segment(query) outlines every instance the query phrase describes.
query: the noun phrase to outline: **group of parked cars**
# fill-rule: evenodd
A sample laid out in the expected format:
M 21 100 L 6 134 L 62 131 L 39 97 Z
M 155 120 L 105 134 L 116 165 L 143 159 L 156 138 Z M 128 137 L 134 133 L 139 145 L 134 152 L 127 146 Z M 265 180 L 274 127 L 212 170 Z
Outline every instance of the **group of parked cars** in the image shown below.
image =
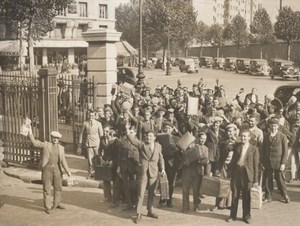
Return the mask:
M 187 58 L 176 58 L 173 62 L 173 66 L 179 66 L 180 72 L 194 73 L 198 73 L 199 67 L 204 67 L 223 70 L 227 71 L 234 71 L 237 73 L 246 73 L 252 75 L 270 76 L 272 80 L 276 77 L 279 77 L 285 80 L 289 78 L 295 78 L 298 80 L 300 80 L 299 68 L 295 67 L 294 62 L 276 58 L 274 58 L 269 61 L 262 59 L 239 58 L 235 57 L 228 57 L 224 58 L 218 57 L 214 58 L 209 56 L 203 56 L 199 58 L 194 56 Z

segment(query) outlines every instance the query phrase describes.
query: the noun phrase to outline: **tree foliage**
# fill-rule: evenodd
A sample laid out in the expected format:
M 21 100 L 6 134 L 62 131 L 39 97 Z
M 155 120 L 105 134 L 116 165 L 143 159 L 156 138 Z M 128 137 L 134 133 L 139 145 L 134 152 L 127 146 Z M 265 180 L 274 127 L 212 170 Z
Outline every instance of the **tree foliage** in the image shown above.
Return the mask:
M 213 24 L 209 27 L 207 36 L 210 41 L 210 42 L 213 46 L 217 46 L 217 57 L 219 57 L 219 51 L 222 46 L 224 46 L 225 43 L 224 28 L 222 25 L 215 23 L 217 24 Z
M 198 23 L 197 21 L 197 25 L 195 33 L 195 37 L 197 41 L 200 45 L 201 46 L 202 46 L 207 43 L 210 42 L 209 31 L 209 26 L 206 25 L 203 21 L 199 21 Z
M 157 50 L 161 48 L 166 49 L 168 42 L 179 45 L 186 48 L 188 42 L 192 40 L 196 24 L 196 14 L 191 3 L 184 0 L 178 0 L 174 1 L 170 0 L 144 0 L 143 7 L 143 42 L 148 44 L 153 51 Z M 133 46 L 137 47 L 139 34 L 138 33 L 138 4 L 135 0 L 129 3 L 120 5 L 116 11 L 116 28 L 122 33 L 122 38 L 130 42 Z
M 54 29 L 53 17 L 54 18 L 58 10 L 61 10 L 66 8 L 68 4 L 72 2 L 72 0 L 13 0 L 15 1 L 7 0 L 2 0 L 0 6 L 0 19 L 13 28 L 17 34 L 21 34 L 21 30 L 26 37 L 28 43 L 30 62 L 30 70 L 32 71 L 34 66 L 33 45 L 33 40 L 38 40 L 44 36 L 50 31 Z M 23 35 L 19 35 L 21 39 Z
M 253 35 L 255 40 L 262 44 L 265 44 L 274 42 L 275 37 L 274 36 L 274 32 L 272 23 L 269 15 L 266 10 L 267 9 L 261 8 L 259 8 L 256 12 L 254 16 L 253 21 L 250 26 L 250 30 Z
M 275 32 L 276 37 L 283 40 L 287 41 L 288 48 L 287 53 L 287 58 L 289 61 L 290 57 L 290 43 L 295 40 L 299 37 L 298 33 L 299 29 L 299 23 L 297 23 L 297 14 L 289 7 L 285 6 L 280 10 L 278 16 L 277 15 L 277 20 L 274 26 Z
M 247 30 L 247 24 L 245 19 L 240 15 L 236 15 L 232 20 L 230 24 L 226 27 L 225 36 L 227 39 L 231 41 L 236 45 L 237 49 L 237 55 L 238 57 L 239 49 L 248 45 L 249 41 L 249 34 Z

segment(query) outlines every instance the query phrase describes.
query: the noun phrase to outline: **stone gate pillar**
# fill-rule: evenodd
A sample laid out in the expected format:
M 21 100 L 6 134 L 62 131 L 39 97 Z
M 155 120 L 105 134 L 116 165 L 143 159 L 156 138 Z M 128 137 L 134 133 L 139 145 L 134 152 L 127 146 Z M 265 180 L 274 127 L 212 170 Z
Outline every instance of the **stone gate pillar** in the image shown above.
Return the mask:
M 58 114 L 57 91 L 57 75 L 58 73 L 56 69 L 52 68 L 43 68 L 38 71 L 39 77 L 39 86 L 41 90 L 42 95 L 41 96 L 40 106 L 39 125 L 39 139 L 43 141 L 51 141 L 51 134 L 50 136 L 51 131 L 58 129 Z
M 95 87 L 94 92 L 94 108 L 98 107 L 111 102 L 111 91 L 112 85 L 117 82 L 117 52 L 116 48 L 115 43 L 120 40 L 121 33 L 111 29 L 100 29 L 92 29 L 85 32 L 81 34 L 89 44 L 87 52 L 87 62 L 88 78 L 92 78 L 94 76 Z

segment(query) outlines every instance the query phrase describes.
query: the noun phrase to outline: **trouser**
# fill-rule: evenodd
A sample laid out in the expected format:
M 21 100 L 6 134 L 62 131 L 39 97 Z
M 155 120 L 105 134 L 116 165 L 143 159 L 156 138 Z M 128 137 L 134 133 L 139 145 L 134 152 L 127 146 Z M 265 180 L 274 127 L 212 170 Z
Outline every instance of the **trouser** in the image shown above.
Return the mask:
M 147 208 L 148 212 L 152 212 L 153 202 L 154 196 L 154 192 L 156 185 L 157 177 L 150 177 L 148 170 L 147 173 L 145 175 L 141 175 L 141 176 L 138 180 L 139 185 L 138 194 L 137 215 L 142 213 L 142 207 L 144 198 L 144 194 L 147 186 L 148 184 L 148 193 Z
M 272 198 L 273 184 L 273 173 L 279 191 L 282 196 L 285 197 L 287 196 L 287 192 L 286 188 L 285 177 L 284 178 L 285 171 L 281 171 L 278 169 L 266 169 L 266 197 L 267 199 L 271 199 Z
M 216 201 L 215 207 L 216 205 L 219 208 L 223 208 L 230 207 L 231 205 L 232 199 L 231 201 L 232 197 L 232 193 L 230 192 L 228 197 L 226 198 L 218 198 L 217 196 Z M 229 180 L 227 172 L 227 166 L 229 165 L 225 164 L 223 168 L 221 170 L 220 175 L 220 179 L 227 180 Z
M 45 209 L 51 209 L 52 205 L 51 204 L 52 200 L 51 199 L 51 190 L 52 184 L 54 189 L 53 207 L 55 207 L 59 205 L 61 201 L 62 185 L 62 177 L 61 173 L 57 164 L 48 164 L 43 168 L 42 173 L 43 191 L 44 205 Z
M 250 207 L 251 199 L 250 194 L 250 190 L 252 186 L 252 182 L 249 182 L 246 170 L 246 168 L 237 166 L 234 170 L 234 174 L 232 177 L 231 183 L 232 197 L 232 201 L 230 215 L 231 218 L 236 219 L 237 215 L 238 205 L 241 191 L 242 193 L 242 203 L 243 215 L 243 219 L 249 219 L 251 218 Z
M 108 199 L 112 200 L 113 203 L 116 203 L 120 201 L 121 197 L 120 189 L 122 181 L 121 180 L 115 171 L 113 171 L 112 174 L 112 179 L 113 185 L 111 189 L 111 181 L 108 181 L 104 180 L 103 183 L 103 187 L 104 197 Z M 113 192 L 110 191 L 113 190 Z
M 165 169 L 167 176 L 169 187 L 169 200 L 172 200 L 172 196 L 173 196 L 175 180 L 177 171 L 177 168 L 176 167 L 172 167 L 168 164 L 166 163 L 165 165 Z M 161 199 L 160 201 L 162 201 Z
M 182 179 L 182 185 L 183 205 L 183 210 L 188 210 L 189 208 L 189 196 L 190 188 L 192 185 L 193 193 L 193 200 L 194 208 L 198 207 L 198 206 L 200 203 L 201 202 L 199 193 L 200 187 L 201 182 L 203 177 L 197 173 L 196 167 L 190 166 L 185 166 L 183 170 Z
M 88 167 L 88 171 L 89 175 L 93 174 L 95 171 L 95 158 L 97 155 L 97 151 L 98 153 L 99 146 L 94 146 L 96 147 L 87 147 L 87 151 Z
M 217 162 L 210 162 L 206 165 L 205 165 L 204 169 L 205 171 L 205 175 L 211 177 L 209 176 L 214 176 L 216 172 L 217 166 Z
M 126 171 L 124 172 L 122 172 L 122 176 L 123 188 L 125 194 L 125 198 L 127 205 L 131 207 L 137 204 L 138 197 L 137 186 L 137 176 L 136 174 L 132 174 Z

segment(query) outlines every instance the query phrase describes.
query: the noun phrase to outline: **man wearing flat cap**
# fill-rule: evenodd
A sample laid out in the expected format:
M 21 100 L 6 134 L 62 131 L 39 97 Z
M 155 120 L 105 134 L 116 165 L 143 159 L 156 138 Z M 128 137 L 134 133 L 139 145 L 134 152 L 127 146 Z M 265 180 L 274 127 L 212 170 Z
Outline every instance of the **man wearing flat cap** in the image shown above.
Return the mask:
M 45 212 L 50 215 L 52 209 L 58 208 L 59 209 L 66 209 L 61 203 L 62 182 L 63 168 L 70 178 L 71 174 L 69 170 L 65 156 L 64 147 L 59 144 L 59 139 L 63 136 L 57 131 L 51 131 L 51 142 L 46 142 L 48 141 L 43 142 L 35 139 L 32 133 L 31 126 L 30 127 L 29 134 L 29 138 L 34 147 L 43 149 L 42 154 L 42 160 L 41 164 L 42 172 L 43 192 Z M 51 188 L 52 184 L 54 189 L 54 195 L 53 206 L 51 206 Z
M 279 122 L 277 118 L 274 117 L 269 120 L 268 123 L 270 127 L 270 132 L 264 137 L 263 148 L 264 151 L 262 157 L 262 162 L 264 167 L 266 171 L 266 176 L 265 180 L 266 186 L 266 198 L 265 202 L 272 202 L 273 178 L 273 174 L 276 181 L 278 189 L 283 197 L 285 202 L 288 203 L 291 201 L 287 193 L 285 179 L 284 175 L 285 171 L 285 165 L 287 160 L 288 152 L 288 140 L 286 136 L 278 130 L 279 126 Z

